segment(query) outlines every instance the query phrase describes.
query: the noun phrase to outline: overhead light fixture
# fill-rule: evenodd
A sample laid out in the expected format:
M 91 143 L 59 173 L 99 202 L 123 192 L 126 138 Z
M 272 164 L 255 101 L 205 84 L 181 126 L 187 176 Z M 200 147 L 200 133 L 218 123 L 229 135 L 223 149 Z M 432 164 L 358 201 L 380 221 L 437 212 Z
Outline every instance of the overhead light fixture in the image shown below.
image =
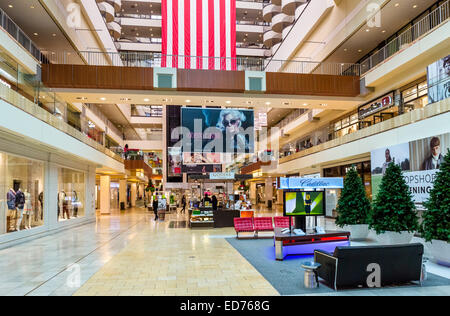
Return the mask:
M 271 105 L 271 102 L 267 102 L 264 104 L 268 105 Z
M 231 104 L 231 101 L 226 101 L 227 104 Z
M 146 99 L 145 97 L 144 102 L 149 102 L 151 100 L 147 98 Z
M 107 98 L 103 97 L 99 99 L 102 101 L 105 101 L 106 99 Z
M 184 102 L 188 103 L 191 103 L 191 100 L 187 100 Z

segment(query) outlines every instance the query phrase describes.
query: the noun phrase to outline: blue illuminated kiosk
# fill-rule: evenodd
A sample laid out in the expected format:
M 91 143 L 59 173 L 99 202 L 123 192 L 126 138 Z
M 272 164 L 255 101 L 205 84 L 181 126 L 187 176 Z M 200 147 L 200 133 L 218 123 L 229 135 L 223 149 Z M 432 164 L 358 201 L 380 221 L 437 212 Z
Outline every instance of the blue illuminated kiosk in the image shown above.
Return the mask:
M 341 231 L 307 232 L 306 225 L 306 219 L 309 215 L 314 217 L 317 225 L 317 216 L 325 216 L 325 189 L 339 189 L 343 188 L 343 178 L 279 178 L 278 188 L 283 190 L 284 202 L 284 216 L 295 217 L 295 228 L 302 230 L 307 234 L 301 235 L 294 234 L 291 227 L 289 233 L 283 233 L 283 229 L 279 228 L 275 228 L 275 250 L 276 260 L 282 261 L 287 255 L 313 255 L 315 250 L 321 250 L 329 252 L 333 252 L 337 246 L 350 246 L 350 233 Z

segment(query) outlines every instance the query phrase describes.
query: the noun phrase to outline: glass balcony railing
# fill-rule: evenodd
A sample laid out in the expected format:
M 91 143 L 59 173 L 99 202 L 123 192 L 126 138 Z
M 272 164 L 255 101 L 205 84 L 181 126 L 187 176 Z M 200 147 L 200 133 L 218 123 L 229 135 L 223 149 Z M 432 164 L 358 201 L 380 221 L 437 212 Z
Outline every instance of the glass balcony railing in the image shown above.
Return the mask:
M 56 93 L 45 87 L 37 78 L 37 76 L 27 74 L 21 71 L 21 66 L 16 63 L 0 50 L 0 99 L 24 111 L 42 121 L 88 145 L 109 156 L 119 161 L 123 161 L 120 157 L 104 146 L 104 137 L 99 137 L 89 125 L 87 118 L 83 116 L 70 105 L 58 97 Z M 108 125 L 110 129 L 116 128 Z
M 361 74 L 364 74 L 403 49 L 421 37 L 448 21 L 450 17 L 450 1 L 446 1 L 435 10 L 403 32 L 397 37 L 391 41 L 385 46 L 366 59 L 361 63 Z
M 37 47 L 29 38 L 14 22 L 1 8 L 0 11 L 0 27 L 4 29 L 7 32 L 24 48 L 34 57 L 38 60 L 41 60 L 41 53 Z

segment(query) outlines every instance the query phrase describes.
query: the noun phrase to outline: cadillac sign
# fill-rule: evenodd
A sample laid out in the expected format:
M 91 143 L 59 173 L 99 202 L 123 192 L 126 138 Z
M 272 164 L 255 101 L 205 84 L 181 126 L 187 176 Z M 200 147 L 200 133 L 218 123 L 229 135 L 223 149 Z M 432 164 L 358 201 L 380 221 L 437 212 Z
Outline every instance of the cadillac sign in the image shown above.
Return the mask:
M 343 189 L 343 178 L 280 178 L 279 185 L 279 189 L 288 190 L 313 190 L 334 189 Z

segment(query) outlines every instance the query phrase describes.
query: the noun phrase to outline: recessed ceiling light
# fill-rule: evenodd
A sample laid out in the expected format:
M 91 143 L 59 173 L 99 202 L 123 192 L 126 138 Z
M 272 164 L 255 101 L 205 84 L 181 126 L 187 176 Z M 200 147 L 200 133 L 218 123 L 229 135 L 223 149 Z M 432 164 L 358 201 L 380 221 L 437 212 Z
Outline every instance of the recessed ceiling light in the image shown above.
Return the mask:
M 231 104 L 231 101 L 226 101 L 227 104 Z
M 104 97 L 100 98 L 100 100 L 105 101 L 106 99 L 107 98 Z
M 267 102 L 264 104 L 268 105 L 271 105 L 271 102 Z
M 308 103 L 304 103 L 303 106 L 308 106 L 309 104 Z
M 401 4 L 397 3 L 396 2 L 395 7 L 399 7 L 399 5 Z
M 13 5 L 9 4 L 8 6 L 9 8 L 13 8 Z
M 191 103 L 191 100 L 186 100 L 186 103 Z
M 38 33 L 34 33 L 35 36 L 38 36 Z
M 147 102 L 151 101 L 147 98 L 143 100 L 145 101 L 143 102 Z
M 417 8 L 419 6 L 417 5 L 413 5 L 413 8 Z

